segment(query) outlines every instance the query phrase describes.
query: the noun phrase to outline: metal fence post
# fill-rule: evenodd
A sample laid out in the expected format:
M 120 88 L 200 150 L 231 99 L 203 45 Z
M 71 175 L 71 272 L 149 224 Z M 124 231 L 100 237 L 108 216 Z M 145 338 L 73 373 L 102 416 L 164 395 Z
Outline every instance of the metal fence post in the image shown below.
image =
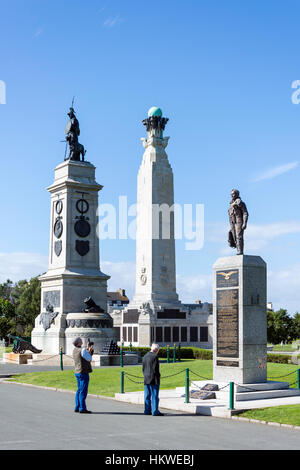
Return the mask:
M 234 382 L 230 382 L 229 385 L 230 385 L 229 390 L 229 408 L 230 410 L 234 410 Z
M 120 355 L 121 353 L 120 358 L 120 367 L 123 367 L 123 344 L 120 349 Z
M 189 368 L 186 368 L 185 386 L 185 403 L 189 403 Z
M 120 393 L 124 393 L 124 371 L 121 371 L 120 378 L 121 379 L 120 382 Z
M 300 389 L 300 370 L 298 367 L 297 372 L 297 388 Z
M 177 362 L 176 361 L 176 344 L 174 344 L 173 353 L 173 363 Z
M 60 351 L 60 369 L 63 370 L 63 349 L 61 346 Z

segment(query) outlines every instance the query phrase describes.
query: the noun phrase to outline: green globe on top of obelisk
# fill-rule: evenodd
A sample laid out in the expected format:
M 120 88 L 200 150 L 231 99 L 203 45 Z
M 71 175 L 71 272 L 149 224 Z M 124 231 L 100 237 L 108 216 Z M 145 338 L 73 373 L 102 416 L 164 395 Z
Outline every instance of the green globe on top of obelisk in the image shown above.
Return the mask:
M 158 116 L 162 117 L 162 112 L 161 108 L 154 106 L 150 108 L 148 112 L 148 117 L 154 116 Z

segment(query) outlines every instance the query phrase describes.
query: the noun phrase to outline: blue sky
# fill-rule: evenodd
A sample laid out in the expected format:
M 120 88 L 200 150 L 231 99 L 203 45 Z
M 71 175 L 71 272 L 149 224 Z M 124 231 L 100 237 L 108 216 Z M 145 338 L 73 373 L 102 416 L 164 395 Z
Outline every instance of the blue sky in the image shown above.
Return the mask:
M 291 314 L 300 309 L 300 262 L 299 167 L 300 107 L 292 102 L 292 82 L 300 80 L 299 51 L 299 1 L 241 1 L 159 0 L 85 0 L 22 0 L 2 0 L 0 20 L 1 61 L 0 80 L 6 84 L 6 104 L 0 104 L 1 178 L 2 221 L 0 233 L 0 280 L 27 278 L 47 269 L 49 231 L 49 196 L 45 188 L 52 183 L 54 169 L 64 158 L 64 127 L 67 121 L 67 112 L 73 97 L 81 129 L 81 141 L 87 149 L 86 158 L 96 165 L 98 182 L 104 185 L 99 202 L 117 205 L 119 195 L 127 195 L 129 204 L 136 202 L 136 179 L 143 152 L 140 138 L 146 136 L 142 121 L 152 105 L 160 106 L 169 120 L 165 134 L 171 137 L 167 151 L 174 173 L 175 201 L 180 204 L 205 204 L 205 243 L 200 251 L 185 251 L 185 241 L 176 241 L 178 292 L 182 301 L 191 302 L 197 299 L 212 301 L 212 265 L 218 257 L 234 253 L 227 248 L 227 211 L 231 189 L 237 186 L 249 209 L 249 226 L 245 235 L 245 253 L 262 256 L 268 265 L 268 298 L 276 308 L 286 307 Z M 111 277 L 109 288 L 125 287 L 132 296 L 134 284 L 135 241 L 129 240 L 101 240 L 101 267 Z

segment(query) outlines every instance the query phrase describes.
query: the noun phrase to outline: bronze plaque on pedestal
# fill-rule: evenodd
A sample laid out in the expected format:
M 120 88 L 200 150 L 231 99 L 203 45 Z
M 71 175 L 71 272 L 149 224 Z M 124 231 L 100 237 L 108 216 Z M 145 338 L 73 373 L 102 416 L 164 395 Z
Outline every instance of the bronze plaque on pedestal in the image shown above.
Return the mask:
M 239 367 L 239 362 L 237 361 L 220 360 L 219 360 L 216 361 L 217 366 L 234 367 Z
M 216 284 L 217 288 L 234 287 L 238 287 L 239 283 L 239 273 L 238 269 L 233 269 L 235 270 L 229 270 L 217 271 L 216 274 Z
M 239 324 L 238 319 L 238 289 L 217 290 L 217 293 L 217 346 L 217 356 L 225 358 L 239 358 L 239 333 L 238 328 Z

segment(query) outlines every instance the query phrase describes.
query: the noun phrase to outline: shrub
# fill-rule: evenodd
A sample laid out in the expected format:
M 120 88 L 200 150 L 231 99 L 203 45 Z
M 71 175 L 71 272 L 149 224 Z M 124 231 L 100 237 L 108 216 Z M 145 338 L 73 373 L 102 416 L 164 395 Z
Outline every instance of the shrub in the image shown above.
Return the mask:
M 198 348 L 196 347 L 180 347 L 180 355 L 181 359 L 198 359 L 207 360 L 212 359 L 212 350 Z M 142 347 L 131 347 L 132 352 L 140 352 L 142 358 L 147 352 L 149 352 L 151 348 Z M 161 347 L 159 351 L 158 358 L 167 358 L 167 347 Z M 169 357 L 171 362 L 173 356 L 173 347 L 169 347 Z M 127 346 L 122 348 L 125 351 L 129 351 L 129 347 Z M 178 347 L 176 347 L 176 358 L 178 358 Z
M 190 359 L 209 360 L 213 360 L 213 351 L 208 349 L 204 349 L 195 347 L 180 347 L 180 353 L 181 359 Z M 267 362 L 273 363 L 277 363 L 286 364 L 290 363 L 292 356 L 288 354 L 276 354 L 272 353 L 267 355 Z M 150 351 L 150 347 L 132 347 L 131 350 L 140 354 L 142 358 L 146 353 Z M 167 359 L 167 347 L 161 347 L 158 354 L 159 358 L 163 359 Z M 171 362 L 173 358 L 173 347 L 169 347 L 169 356 Z M 127 346 L 122 349 L 125 351 L 129 351 L 129 347 Z M 178 359 L 178 346 L 176 349 L 176 359 Z M 300 354 L 298 357 L 300 358 Z
M 273 353 L 267 355 L 267 362 L 276 363 L 286 364 L 291 362 L 291 355 L 285 354 L 273 354 Z

